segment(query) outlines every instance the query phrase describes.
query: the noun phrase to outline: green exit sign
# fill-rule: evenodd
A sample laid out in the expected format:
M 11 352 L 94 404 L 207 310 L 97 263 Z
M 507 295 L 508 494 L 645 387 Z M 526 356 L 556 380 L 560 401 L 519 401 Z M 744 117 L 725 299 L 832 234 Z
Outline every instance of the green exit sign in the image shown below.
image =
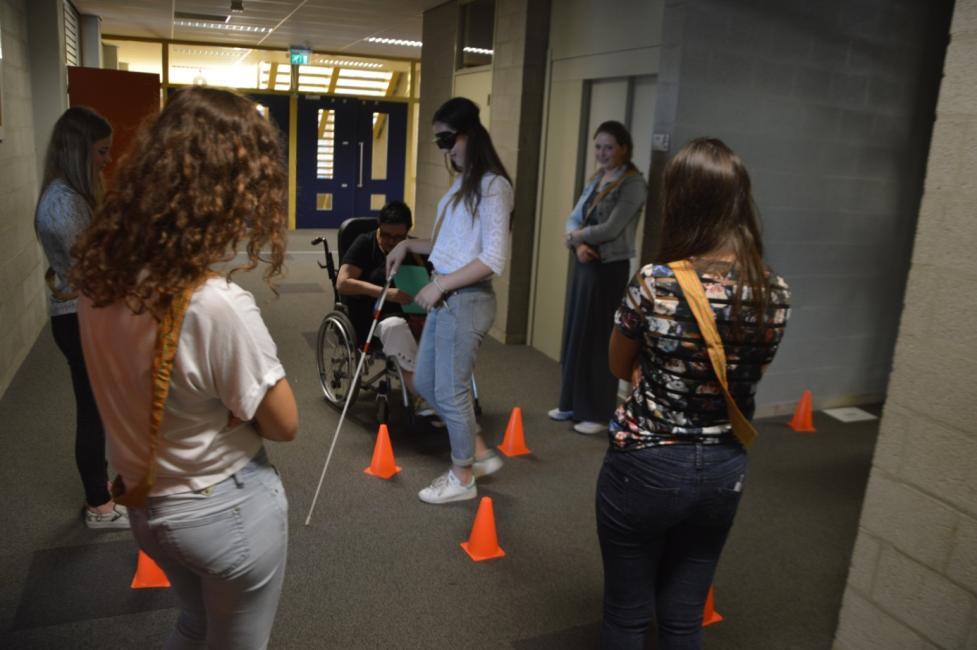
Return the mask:
M 290 61 L 291 65 L 306 65 L 309 63 L 311 51 L 309 49 L 293 47 L 290 50 Z

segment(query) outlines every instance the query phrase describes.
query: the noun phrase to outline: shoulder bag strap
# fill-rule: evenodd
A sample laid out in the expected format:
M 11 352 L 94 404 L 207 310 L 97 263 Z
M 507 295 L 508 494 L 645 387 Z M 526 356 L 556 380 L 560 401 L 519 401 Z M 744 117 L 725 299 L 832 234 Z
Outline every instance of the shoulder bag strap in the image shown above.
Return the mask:
M 728 415 L 737 439 L 746 447 L 750 446 L 759 435 L 751 423 L 742 413 L 729 391 L 725 351 L 716 326 L 714 313 L 706 297 L 704 289 L 691 263 L 687 259 L 669 263 L 684 294 L 698 325 L 707 349 L 712 366 L 723 390 L 727 406 Z
M 160 428 L 168 395 L 173 367 L 183 321 L 194 291 L 197 285 L 194 284 L 175 297 L 163 319 L 158 326 L 154 350 L 153 369 L 153 392 L 149 426 L 149 439 L 150 451 L 146 474 L 138 485 L 128 489 L 124 484 L 121 476 L 117 476 L 112 485 L 112 494 L 115 502 L 128 507 L 139 507 L 144 505 L 156 478 Z
M 639 173 L 633 169 L 629 169 L 619 178 L 605 186 L 595 198 L 590 207 L 587 211 L 581 223 L 586 223 L 589 218 L 598 205 L 605 197 L 622 183 L 626 178 L 637 175 Z

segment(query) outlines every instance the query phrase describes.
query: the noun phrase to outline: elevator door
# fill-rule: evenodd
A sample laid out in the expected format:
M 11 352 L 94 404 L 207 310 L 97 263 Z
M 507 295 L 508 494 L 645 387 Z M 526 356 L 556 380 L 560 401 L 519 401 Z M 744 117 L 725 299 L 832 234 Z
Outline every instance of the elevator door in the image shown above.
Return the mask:
M 297 156 L 296 227 L 301 228 L 336 228 L 345 219 L 354 216 L 375 216 L 386 202 L 403 198 L 407 126 L 406 104 L 340 97 L 307 95 L 300 97 L 297 114 Z

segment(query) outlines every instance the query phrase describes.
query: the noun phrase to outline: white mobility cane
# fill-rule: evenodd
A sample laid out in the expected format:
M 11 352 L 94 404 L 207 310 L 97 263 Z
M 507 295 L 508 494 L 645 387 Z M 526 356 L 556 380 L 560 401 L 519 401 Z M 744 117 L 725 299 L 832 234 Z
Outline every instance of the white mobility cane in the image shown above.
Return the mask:
M 365 340 L 363 350 L 340 417 L 326 460 L 324 464 L 308 515 L 305 521 L 305 526 L 309 525 L 324 479 L 329 464 L 337 441 L 340 430 L 345 418 L 356 384 L 359 380 L 360 375 L 376 327 L 380 319 L 381 310 L 393 278 L 392 274 L 387 279 L 374 310 L 373 319 L 368 335 Z

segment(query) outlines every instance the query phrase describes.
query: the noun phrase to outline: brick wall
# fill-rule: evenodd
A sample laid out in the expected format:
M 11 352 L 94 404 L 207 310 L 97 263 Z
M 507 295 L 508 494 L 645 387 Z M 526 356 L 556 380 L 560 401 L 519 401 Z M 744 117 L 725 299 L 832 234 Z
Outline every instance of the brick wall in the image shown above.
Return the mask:
M 494 282 L 498 301 L 498 314 L 493 335 L 506 343 L 526 343 L 533 260 L 539 154 L 539 134 L 542 127 L 542 114 L 546 68 L 545 64 L 550 12 L 550 0 L 496 0 L 496 22 L 492 76 L 492 109 L 490 131 L 495 146 L 514 183 L 515 192 L 508 264 L 504 274 Z
M 449 2 L 423 13 L 421 64 L 421 81 L 419 111 L 419 130 L 417 156 L 415 215 L 415 233 L 420 237 L 425 238 L 430 236 L 435 221 L 438 201 L 451 184 L 442 153 L 432 143 L 431 122 L 433 114 L 441 104 L 452 96 L 454 68 L 454 50 L 459 20 L 457 2 Z
M 977 400 L 977 303 L 971 292 L 977 280 L 977 259 L 972 252 L 977 232 L 977 0 L 957 0 L 953 18 L 914 249 L 885 410 L 834 645 L 839 650 L 907 648 L 977 649 Z
M 0 256 L 0 397 L 4 393 L 19 366 L 28 353 L 47 319 L 47 300 L 43 278 L 46 265 L 33 229 L 33 213 L 37 195 L 36 161 L 27 32 L 26 0 L 0 0 L 0 22 L 2 26 L 3 74 L 2 87 L 5 134 L 0 146 L 0 230 L 2 249 Z

